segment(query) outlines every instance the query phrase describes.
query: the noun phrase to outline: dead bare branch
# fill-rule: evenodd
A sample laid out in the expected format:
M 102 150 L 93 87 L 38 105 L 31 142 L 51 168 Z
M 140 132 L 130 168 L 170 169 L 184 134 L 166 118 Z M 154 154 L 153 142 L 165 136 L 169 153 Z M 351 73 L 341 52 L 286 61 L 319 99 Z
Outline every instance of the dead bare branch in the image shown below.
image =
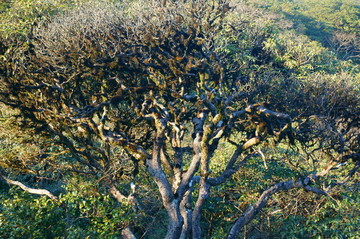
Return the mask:
M 40 195 L 44 195 L 47 196 L 52 199 L 56 201 L 58 200 L 58 197 L 53 194 L 49 191 L 45 189 L 37 189 L 31 188 L 18 181 L 12 180 L 8 178 L 4 175 L 1 173 L 0 172 L 0 177 L 5 180 L 8 184 L 17 186 L 21 188 L 23 190 L 32 194 Z

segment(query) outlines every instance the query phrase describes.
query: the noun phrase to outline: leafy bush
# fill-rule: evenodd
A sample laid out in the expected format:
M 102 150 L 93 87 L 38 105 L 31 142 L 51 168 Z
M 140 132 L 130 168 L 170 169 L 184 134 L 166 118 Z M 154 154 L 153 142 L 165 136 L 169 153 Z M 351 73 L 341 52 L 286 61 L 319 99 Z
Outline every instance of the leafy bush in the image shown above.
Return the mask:
M 130 220 L 134 220 L 134 213 L 129 206 L 121 205 L 107 195 L 101 194 L 97 192 L 93 185 L 73 185 L 70 182 L 66 187 L 66 193 L 62 194 L 57 202 L 45 197 L 35 197 L 12 187 L 7 194 L 0 194 L 2 203 L 0 207 L 1 211 L 0 216 L 0 237 L 5 238 L 119 238 L 120 234 L 120 229 L 126 227 Z

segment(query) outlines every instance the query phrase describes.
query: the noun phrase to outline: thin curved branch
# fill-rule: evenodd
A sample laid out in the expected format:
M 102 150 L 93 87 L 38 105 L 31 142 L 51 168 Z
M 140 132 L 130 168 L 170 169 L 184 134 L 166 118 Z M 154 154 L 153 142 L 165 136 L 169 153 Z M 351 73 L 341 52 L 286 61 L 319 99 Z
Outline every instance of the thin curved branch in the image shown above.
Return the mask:
M 291 180 L 289 181 L 283 182 L 276 184 L 264 191 L 258 200 L 255 205 L 249 207 L 241 217 L 236 221 L 232 227 L 228 236 L 228 239 L 234 239 L 238 238 L 238 236 L 242 228 L 254 218 L 261 210 L 266 204 L 269 198 L 274 194 L 281 191 L 285 191 L 289 190 L 293 188 L 299 188 L 301 187 L 311 191 L 317 193 L 324 195 L 328 195 L 326 193 L 318 189 L 311 187 L 307 185 L 301 180 L 297 181 Z
M 348 174 L 345 178 L 345 179 L 340 182 L 339 184 L 342 185 L 340 184 L 345 184 L 360 168 L 360 161 L 357 161 L 357 162 L 353 168 L 353 169 L 350 170 Z
M 248 154 L 243 160 L 235 165 L 236 162 L 240 156 L 245 150 L 250 148 L 251 147 L 256 145 L 262 141 L 259 137 L 254 137 L 245 142 L 243 145 L 238 145 L 227 165 L 226 169 L 223 171 L 221 175 L 215 178 L 210 178 L 208 179 L 208 183 L 212 186 L 214 186 L 222 184 L 236 172 L 237 172 L 240 167 L 246 163 L 248 157 L 252 156 L 252 154 Z
M 1 173 L 0 172 L 0 177 L 4 179 L 8 184 L 18 186 L 25 191 L 26 191 L 32 194 L 43 195 L 47 196 L 52 199 L 57 201 L 58 199 L 58 197 L 57 197 L 49 191 L 45 189 L 36 189 L 28 187 L 22 183 L 18 181 L 12 180 L 8 178 L 4 175 Z
M 305 177 L 304 179 L 296 181 L 294 180 L 290 180 L 285 182 L 281 182 L 274 185 L 264 191 L 256 203 L 248 208 L 242 216 L 235 222 L 230 231 L 227 238 L 232 239 L 238 238 L 239 233 L 240 233 L 242 228 L 252 220 L 261 210 L 266 204 L 270 197 L 274 194 L 281 191 L 286 191 L 295 188 L 304 188 L 305 190 L 313 192 L 317 194 L 328 196 L 328 193 L 317 188 L 309 186 L 309 183 L 319 177 L 326 175 L 330 170 L 326 169 L 316 174 L 311 174 Z
M 235 173 L 239 170 L 240 167 L 244 165 L 251 156 L 253 156 L 253 154 L 249 154 L 244 157 L 241 161 L 235 164 L 236 159 L 240 156 L 240 154 L 238 150 L 233 154 L 233 156 L 231 162 L 229 162 L 227 167 L 222 173 L 220 176 L 213 178 L 208 178 L 208 179 L 207 183 L 212 186 L 216 186 L 222 184 L 228 179 Z

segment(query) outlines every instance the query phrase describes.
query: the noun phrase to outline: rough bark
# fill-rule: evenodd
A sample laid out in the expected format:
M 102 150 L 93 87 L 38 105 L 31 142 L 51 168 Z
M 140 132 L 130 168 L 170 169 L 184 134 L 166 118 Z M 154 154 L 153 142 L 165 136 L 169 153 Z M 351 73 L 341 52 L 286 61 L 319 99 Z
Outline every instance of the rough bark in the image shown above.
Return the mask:
M 180 212 L 184 220 L 184 223 L 182 228 L 182 232 L 180 238 L 181 239 L 186 239 L 190 237 L 190 235 L 192 227 L 192 219 L 191 200 L 192 189 L 193 190 L 191 184 L 189 190 L 185 193 L 184 197 L 182 200 L 180 204 Z
M 114 198 L 120 203 L 126 202 L 128 199 L 128 197 L 127 197 L 120 192 L 113 184 L 109 189 L 109 191 Z
M 195 205 L 194 210 L 192 216 L 192 235 L 194 239 L 200 239 L 201 237 L 201 223 L 200 225 L 201 219 L 201 214 L 202 208 L 205 202 L 209 195 L 210 187 L 210 186 L 207 182 L 207 177 L 204 176 L 200 178 L 200 184 L 199 195 Z
M 165 137 L 165 130 L 167 121 L 166 117 L 162 118 L 158 118 L 156 115 L 152 115 L 155 121 L 156 129 L 156 134 L 153 145 L 152 153 L 152 157 L 146 160 L 147 169 L 154 179 L 159 189 L 162 199 L 163 204 L 168 214 L 169 219 L 167 233 L 165 238 L 171 239 L 180 238 L 183 224 L 183 218 L 180 212 L 180 201 L 177 195 L 175 196 L 172 190 L 172 186 L 168 180 L 161 166 L 161 151 L 163 150 Z
M 200 146 L 201 153 L 200 168 L 200 173 L 201 175 L 199 185 L 199 193 L 192 215 L 192 235 L 194 239 L 201 239 L 201 224 L 200 226 L 202 208 L 205 202 L 209 195 L 210 190 L 210 186 L 207 182 L 208 176 L 210 172 L 209 167 L 209 154 L 208 149 L 210 136 L 213 132 L 214 127 L 211 127 L 214 125 L 204 125 L 204 131 Z
M 123 239 L 136 239 L 136 238 L 132 232 L 129 228 L 126 228 L 122 230 L 121 234 Z

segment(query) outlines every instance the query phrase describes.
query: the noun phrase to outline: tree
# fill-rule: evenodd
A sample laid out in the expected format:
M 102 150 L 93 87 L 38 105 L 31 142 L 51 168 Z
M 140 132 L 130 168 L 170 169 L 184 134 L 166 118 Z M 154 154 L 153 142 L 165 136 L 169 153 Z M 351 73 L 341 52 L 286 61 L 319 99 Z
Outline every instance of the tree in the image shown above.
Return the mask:
M 226 60 L 232 53 L 230 46 L 242 38 L 244 23 L 235 17 L 237 12 L 225 1 L 167 1 L 165 8 L 159 1 L 132 1 L 116 6 L 101 2 L 92 7 L 88 5 L 39 23 L 29 36 L 31 44 L 20 54 L 14 49 L 9 49 L 6 60 L 1 63 L 1 101 L 20 110 L 23 127 L 34 128 L 68 150 L 76 162 L 70 162 L 73 170 L 99 176 L 104 187 L 121 203 L 129 203 L 137 210 L 142 210 L 141 195 L 136 195 L 136 189 L 126 195 L 119 186 L 122 174 L 127 173 L 129 182 L 137 183 L 139 172 L 143 166 L 157 186 L 164 207 L 168 216 L 167 238 L 201 238 L 201 214 L 211 189 L 223 184 L 258 151 L 253 146 L 284 143 L 295 146 L 300 144 L 305 148 L 319 137 L 321 132 L 328 140 L 327 148 L 340 160 L 356 159 L 352 174 L 359 168 L 358 146 L 352 145 L 357 119 L 346 114 L 346 110 L 338 110 L 328 118 L 300 116 L 293 113 L 300 120 L 294 123 L 291 115 L 271 109 L 271 105 L 282 102 L 256 102 L 267 97 L 260 88 L 267 86 L 262 81 L 253 84 L 255 89 L 251 95 L 241 90 L 244 82 L 241 72 L 234 72 L 233 69 L 241 69 L 241 63 Z M 299 188 L 326 195 L 325 191 L 309 185 L 339 163 L 332 160 L 328 167 L 321 172 L 275 184 L 264 191 L 256 203 L 245 212 L 232 226 L 227 238 L 236 238 L 240 231 L 265 205 L 271 195 L 284 190 Z M 233 150 L 224 168 L 215 173 L 211 172 L 210 166 L 221 149 L 221 144 L 232 145 Z M 258 59 L 252 65 L 266 66 L 268 59 L 260 59 L 267 52 L 261 48 L 266 34 L 258 33 L 257 50 L 250 52 L 251 56 Z M 125 237 L 132 237 L 131 226 L 121 228 Z M 357 103 L 357 98 L 349 94 L 346 102 Z M 343 133 L 332 132 L 340 123 L 343 127 Z M 225 34 L 234 36 L 232 40 L 222 41 Z M 269 72 L 259 70 L 255 79 Z M 345 103 L 329 102 L 331 108 Z M 340 120 L 336 126 L 326 119 Z M 318 92 L 311 92 L 307 96 L 319 97 Z

